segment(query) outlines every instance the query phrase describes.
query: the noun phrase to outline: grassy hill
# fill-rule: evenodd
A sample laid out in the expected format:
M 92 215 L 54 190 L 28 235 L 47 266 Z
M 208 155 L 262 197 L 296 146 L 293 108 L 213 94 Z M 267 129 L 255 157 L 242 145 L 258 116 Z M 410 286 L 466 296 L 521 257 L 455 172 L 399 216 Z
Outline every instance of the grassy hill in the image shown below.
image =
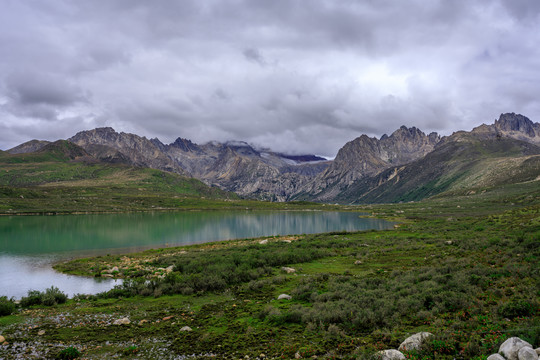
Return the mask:
M 457 191 L 464 193 L 471 192 L 484 191 L 488 188 L 537 180 L 540 175 L 540 148 L 533 144 L 509 138 L 489 139 L 478 138 L 472 134 L 457 134 L 423 158 L 406 165 L 391 168 L 374 177 L 359 180 L 338 196 L 338 202 L 369 203 L 399 202 L 416 201 L 447 192 L 453 194 Z
M 85 212 L 129 211 L 206 206 L 210 206 L 212 202 L 238 199 L 236 195 L 226 192 L 214 187 L 209 187 L 197 180 L 158 170 L 146 168 L 139 168 L 121 164 L 108 164 L 95 159 L 79 146 L 66 141 L 57 141 L 46 146 L 38 152 L 12 155 L 6 152 L 0 152 L 0 213 L 60 213 Z

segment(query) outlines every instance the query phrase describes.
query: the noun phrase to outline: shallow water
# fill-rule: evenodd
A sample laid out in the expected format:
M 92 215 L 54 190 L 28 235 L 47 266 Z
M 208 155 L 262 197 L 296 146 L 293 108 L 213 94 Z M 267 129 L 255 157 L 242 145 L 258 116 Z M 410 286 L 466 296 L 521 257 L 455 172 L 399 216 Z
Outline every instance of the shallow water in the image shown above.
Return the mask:
M 128 253 L 148 248 L 175 246 L 231 239 L 276 235 L 316 233 L 334 231 L 349 231 L 373 229 L 389 229 L 393 224 L 382 220 L 359 218 L 359 213 L 310 211 L 294 212 L 235 212 L 199 211 L 194 212 L 113 214 L 93 215 L 39 216 L 18 216 L 0 217 L 0 295 L 18 298 L 27 294 L 28 290 L 43 290 L 54 285 L 70 296 L 79 293 L 92 294 L 108 290 L 118 283 L 113 280 L 78 277 L 61 274 L 52 269 L 52 263 L 70 258 L 118 253 Z

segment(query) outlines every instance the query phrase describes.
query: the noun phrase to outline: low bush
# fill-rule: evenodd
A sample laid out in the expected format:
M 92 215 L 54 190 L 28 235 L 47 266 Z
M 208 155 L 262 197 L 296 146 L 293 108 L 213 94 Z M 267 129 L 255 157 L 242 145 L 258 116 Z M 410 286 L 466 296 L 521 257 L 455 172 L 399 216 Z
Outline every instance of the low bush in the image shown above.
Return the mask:
M 0 316 L 4 316 L 11 315 L 15 310 L 15 304 L 5 296 L 0 296 Z
M 57 288 L 52 286 L 43 292 L 32 290 L 28 291 L 28 296 L 21 298 L 21 306 L 26 307 L 37 305 L 53 306 L 58 304 L 62 304 L 66 302 L 68 298 L 66 294 L 65 294 Z

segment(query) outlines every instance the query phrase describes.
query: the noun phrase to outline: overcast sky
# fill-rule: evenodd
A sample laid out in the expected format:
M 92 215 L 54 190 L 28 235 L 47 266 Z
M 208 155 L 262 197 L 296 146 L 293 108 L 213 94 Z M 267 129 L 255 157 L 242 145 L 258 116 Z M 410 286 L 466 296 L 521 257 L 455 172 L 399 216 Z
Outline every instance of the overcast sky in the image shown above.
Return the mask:
M 333 157 L 341 146 L 364 133 L 379 137 L 404 125 L 417 127 L 426 132 L 436 131 L 445 135 L 459 129 L 468 130 L 483 123 L 491 123 L 503 112 L 521 113 L 537 123 L 540 118 L 540 0 L 475 1 L 471 0 L 302 0 L 185 0 L 179 1 L 115 0 L 69 1 L 0 0 L 0 149 L 7 149 L 33 138 L 51 140 L 70 137 L 79 131 L 104 126 L 159 139 L 168 144 L 181 136 L 196 142 L 241 140 L 289 153 L 311 153 Z

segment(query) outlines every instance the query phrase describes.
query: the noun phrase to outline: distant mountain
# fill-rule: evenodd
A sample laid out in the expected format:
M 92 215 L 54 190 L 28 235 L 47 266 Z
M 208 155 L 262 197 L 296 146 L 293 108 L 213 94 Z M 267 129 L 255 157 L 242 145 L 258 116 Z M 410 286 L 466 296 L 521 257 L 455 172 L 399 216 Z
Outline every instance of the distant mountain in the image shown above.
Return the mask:
M 384 134 L 380 139 L 363 135 L 345 144 L 332 162 L 313 155 L 294 155 L 279 153 L 266 149 L 258 149 L 243 141 L 211 142 L 201 145 L 180 137 L 170 144 L 164 144 L 158 139 L 148 139 L 134 134 L 120 133 L 111 128 L 100 128 L 80 132 L 68 140 L 84 149 L 88 156 L 102 162 L 125 164 L 158 169 L 194 177 L 209 185 L 213 185 L 246 197 L 278 201 L 285 201 L 293 199 L 327 202 L 388 202 L 420 199 L 452 189 L 480 186 L 482 184 L 495 184 L 510 183 L 516 179 L 532 179 L 537 172 L 537 152 L 540 145 L 540 125 L 520 114 L 504 113 L 491 125 L 482 124 L 469 132 L 461 131 L 442 138 L 436 133 L 426 134 L 415 127 L 400 127 L 389 136 Z M 7 151 L 14 154 L 34 152 L 51 144 L 46 141 L 32 140 Z M 496 168 L 508 170 L 507 175 Z
M 539 126 L 522 115 L 510 114 L 504 114 L 492 125 L 483 125 L 474 129 L 470 132 L 460 131 L 442 139 L 436 146 L 434 150 L 425 156 L 406 164 L 391 167 L 374 176 L 365 177 L 356 181 L 333 197 L 331 201 L 362 203 L 408 201 L 423 199 L 446 191 L 469 190 L 536 180 L 540 180 L 540 165 Z
M 11 154 L 29 153 L 37 151 L 44 147 L 46 145 L 50 143 L 49 141 L 37 140 L 31 140 L 27 142 L 26 142 L 6 151 Z
M 344 147 L 340 149 L 335 159 L 329 167 L 307 184 L 297 196 L 319 201 L 328 201 L 333 199 L 359 179 L 375 175 L 389 167 L 410 162 L 424 156 L 434 149 L 436 144 L 440 141 L 440 135 L 433 133 L 427 135 L 415 127 L 409 128 L 402 126 L 389 136 L 384 135 L 379 139 L 363 135 L 347 143 Z

